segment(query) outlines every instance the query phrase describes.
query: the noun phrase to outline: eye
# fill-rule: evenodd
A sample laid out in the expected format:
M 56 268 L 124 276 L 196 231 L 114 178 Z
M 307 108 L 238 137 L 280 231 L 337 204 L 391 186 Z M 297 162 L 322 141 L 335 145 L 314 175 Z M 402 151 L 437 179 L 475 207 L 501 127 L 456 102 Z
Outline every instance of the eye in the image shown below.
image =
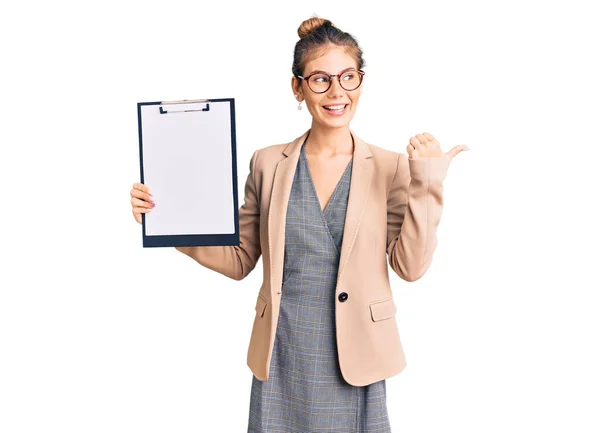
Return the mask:
M 354 72 L 348 72 L 343 75 L 342 74 L 342 79 L 345 80 L 350 80 L 354 79 L 356 75 L 355 74 Z
M 312 77 L 314 82 L 321 83 L 326 83 L 329 81 L 329 77 L 325 75 L 320 75 L 320 74 Z

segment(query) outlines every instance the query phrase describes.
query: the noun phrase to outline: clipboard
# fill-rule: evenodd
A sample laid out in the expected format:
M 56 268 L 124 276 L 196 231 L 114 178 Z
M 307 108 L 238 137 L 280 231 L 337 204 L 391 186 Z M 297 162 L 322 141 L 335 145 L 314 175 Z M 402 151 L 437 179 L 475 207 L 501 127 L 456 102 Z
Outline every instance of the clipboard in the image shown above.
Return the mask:
M 142 227 L 143 247 L 207 246 L 240 245 L 239 232 L 235 111 L 234 98 L 200 99 L 175 101 L 137 102 L 139 143 L 140 173 L 141 183 L 149 187 L 156 205 L 150 212 L 142 213 Z

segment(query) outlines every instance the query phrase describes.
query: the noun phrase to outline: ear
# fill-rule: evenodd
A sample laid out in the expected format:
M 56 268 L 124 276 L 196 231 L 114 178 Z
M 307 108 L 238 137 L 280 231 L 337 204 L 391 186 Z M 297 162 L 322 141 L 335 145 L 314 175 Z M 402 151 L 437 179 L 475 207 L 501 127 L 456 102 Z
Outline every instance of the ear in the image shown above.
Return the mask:
M 291 84 L 294 95 L 297 100 L 301 101 L 303 96 L 300 83 L 298 79 L 294 76 L 292 76 Z M 298 94 L 302 98 L 298 99 Z
M 297 100 L 299 95 L 302 93 L 299 88 L 300 87 L 298 81 L 298 79 L 294 76 L 292 76 L 292 92 L 294 92 L 294 96 Z

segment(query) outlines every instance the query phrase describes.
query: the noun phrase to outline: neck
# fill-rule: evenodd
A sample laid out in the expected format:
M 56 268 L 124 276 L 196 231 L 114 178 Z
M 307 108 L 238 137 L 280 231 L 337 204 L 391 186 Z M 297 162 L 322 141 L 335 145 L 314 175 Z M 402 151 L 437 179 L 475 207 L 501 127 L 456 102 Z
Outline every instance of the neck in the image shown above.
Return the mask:
M 316 154 L 320 156 L 352 155 L 354 150 L 354 145 L 351 133 L 348 125 L 338 128 L 325 128 L 313 122 L 305 146 L 305 152 L 308 154 Z

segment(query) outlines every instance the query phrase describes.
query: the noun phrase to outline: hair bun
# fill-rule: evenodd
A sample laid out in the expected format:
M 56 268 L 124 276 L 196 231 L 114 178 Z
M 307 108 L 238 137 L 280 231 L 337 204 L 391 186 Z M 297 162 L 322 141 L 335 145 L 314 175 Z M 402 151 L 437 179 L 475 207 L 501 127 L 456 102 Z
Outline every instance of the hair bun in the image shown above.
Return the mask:
M 302 22 L 298 29 L 298 34 L 300 38 L 304 38 L 317 29 L 321 27 L 329 25 L 330 26 L 335 27 L 330 20 L 325 19 L 314 16 Z

